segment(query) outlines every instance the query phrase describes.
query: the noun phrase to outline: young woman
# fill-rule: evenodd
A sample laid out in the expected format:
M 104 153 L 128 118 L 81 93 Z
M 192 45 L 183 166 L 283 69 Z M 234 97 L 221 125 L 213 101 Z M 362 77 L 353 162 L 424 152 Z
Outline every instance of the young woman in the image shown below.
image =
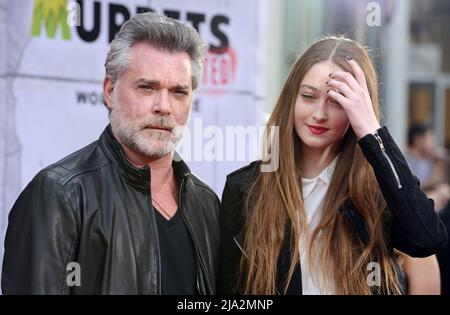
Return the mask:
M 423 257 L 433 255 L 447 243 L 447 232 L 435 213 L 433 201 L 426 197 L 386 127 L 381 128 L 376 73 L 366 50 L 352 40 L 332 37 L 324 39 L 314 44 L 295 62 L 268 123 L 266 133 L 265 152 L 278 153 L 279 167 L 272 172 L 261 172 L 262 161 L 257 161 L 228 175 L 222 198 L 221 221 L 221 253 L 218 280 L 218 294 L 397 294 L 401 292 L 397 278 L 394 248 L 414 257 Z M 270 143 L 270 130 L 278 126 L 279 151 Z

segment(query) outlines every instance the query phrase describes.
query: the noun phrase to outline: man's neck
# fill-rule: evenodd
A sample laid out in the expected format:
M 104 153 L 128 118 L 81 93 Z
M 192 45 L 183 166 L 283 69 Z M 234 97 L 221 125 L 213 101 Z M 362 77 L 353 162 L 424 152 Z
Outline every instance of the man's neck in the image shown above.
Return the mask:
M 138 168 L 141 168 L 147 165 L 151 168 L 152 183 L 152 187 L 154 182 L 160 184 L 172 179 L 173 175 L 173 171 L 172 164 L 173 155 L 171 154 L 161 157 L 150 157 L 139 153 L 125 145 L 120 143 L 122 149 L 124 153 L 127 160 L 134 166 Z

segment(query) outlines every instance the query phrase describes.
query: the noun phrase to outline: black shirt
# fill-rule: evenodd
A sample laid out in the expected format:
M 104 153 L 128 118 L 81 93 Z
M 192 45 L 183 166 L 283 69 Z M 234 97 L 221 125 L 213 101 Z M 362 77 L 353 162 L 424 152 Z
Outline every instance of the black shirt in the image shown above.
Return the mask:
M 196 262 L 194 249 L 190 235 L 179 210 L 177 210 L 174 216 L 169 220 L 163 217 L 154 207 L 158 231 L 158 235 L 160 248 L 161 266 L 161 294 L 172 295 L 195 295 L 196 271 Z

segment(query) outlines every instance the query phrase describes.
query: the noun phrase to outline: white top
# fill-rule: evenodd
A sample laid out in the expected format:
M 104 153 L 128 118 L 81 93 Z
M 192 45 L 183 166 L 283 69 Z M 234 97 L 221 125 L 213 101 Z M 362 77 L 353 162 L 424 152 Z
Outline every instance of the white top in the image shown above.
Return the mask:
M 319 175 L 311 179 L 302 178 L 302 189 L 305 209 L 309 226 L 309 231 L 312 232 L 320 221 L 320 217 L 322 213 L 325 196 L 329 186 L 337 161 L 337 156 Z M 320 274 L 315 274 L 313 268 L 308 267 L 308 252 L 304 246 L 304 242 L 300 241 L 300 249 L 302 284 L 302 290 L 304 295 L 334 294 L 334 290 L 331 288 L 324 288 L 322 283 L 323 279 Z

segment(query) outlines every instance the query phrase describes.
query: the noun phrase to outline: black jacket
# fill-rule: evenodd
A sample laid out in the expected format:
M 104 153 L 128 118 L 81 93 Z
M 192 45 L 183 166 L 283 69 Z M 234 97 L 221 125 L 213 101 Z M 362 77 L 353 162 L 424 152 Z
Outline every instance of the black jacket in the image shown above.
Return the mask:
M 388 235 L 392 253 L 394 248 L 414 257 L 425 257 L 436 253 L 445 246 L 447 239 L 447 231 L 434 211 L 434 202 L 428 198 L 420 188 L 419 180 L 411 172 L 401 152 L 385 127 L 379 129 L 375 135 L 370 134 L 360 139 L 358 143 L 368 161 L 373 169 L 384 197 L 387 203 L 390 220 L 388 227 Z M 238 294 L 242 292 L 238 279 L 239 263 L 243 253 L 243 245 L 245 240 L 244 215 L 246 211 L 244 203 L 247 188 L 260 169 L 261 162 L 257 161 L 228 175 L 223 194 L 220 218 L 221 232 L 221 238 L 220 261 L 218 279 L 218 293 L 225 294 Z M 349 199 L 337 208 L 364 244 L 368 242 L 368 234 L 364 221 Z M 277 291 L 282 293 L 291 260 L 290 245 L 290 224 L 286 225 L 285 240 L 278 258 L 277 281 Z M 298 264 L 288 288 L 287 294 L 302 294 L 300 263 Z
M 157 294 L 161 293 L 160 254 L 156 221 L 151 201 L 150 188 L 151 175 L 149 166 L 139 169 L 134 167 L 126 160 L 119 144 L 113 136 L 109 125 L 97 141 L 39 172 L 20 195 L 9 215 L 9 224 L 6 235 L 4 263 L 2 273 L 2 289 L 4 294 Z M 196 254 L 197 270 L 196 288 L 199 294 L 214 294 L 216 289 L 215 280 L 218 266 L 219 228 L 218 218 L 220 203 L 215 193 L 191 173 L 183 161 L 174 158 L 173 166 L 175 175 L 179 183 L 179 209 L 192 238 Z M 79 263 L 81 286 L 68 286 L 66 276 L 72 276 L 75 269 L 72 264 L 66 271 L 69 262 Z

